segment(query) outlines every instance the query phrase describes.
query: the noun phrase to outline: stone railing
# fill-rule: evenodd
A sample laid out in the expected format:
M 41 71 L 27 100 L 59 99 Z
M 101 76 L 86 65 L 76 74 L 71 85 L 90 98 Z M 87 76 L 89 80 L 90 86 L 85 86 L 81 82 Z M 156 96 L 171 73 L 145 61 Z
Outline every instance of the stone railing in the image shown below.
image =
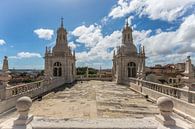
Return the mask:
M 106 81 L 111 81 L 114 79 L 111 77 L 87 77 L 77 76 L 76 80 L 79 81 L 88 81 L 93 80 Z
M 64 79 L 62 78 L 52 78 L 54 79 L 44 80 L 43 80 L 35 82 L 24 84 L 14 86 L 6 87 L 5 88 L 5 89 L 1 91 L 0 96 L 1 96 L 0 101 L 0 114 L 14 107 L 17 99 L 20 97 L 24 96 L 28 96 L 33 99 L 34 98 L 36 98 L 40 96 L 43 96 L 43 94 L 47 93 L 53 90 L 53 89 L 58 87 L 65 83 Z M 4 95 L 1 95 L 2 94 Z
M 132 78 L 130 78 L 130 82 L 136 84 L 141 87 L 147 87 L 145 88 L 151 89 L 164 94 L 177 98 L 181 100 L 187 101 L 187 102 L 191 103 L 195 103 L 195 91 L 191 91 L 179 88 L 174 87 L 172 86 L 156 83 L 148 81 Z
M 33 91 L 34 90 L 40 89 L 41 88 L 43 84 L 43 80 L 35 82 L 24 84 L 18 85 L 11 87 L 6 88 L 6 98 L 4 99 L 8 99 L 15 96 L 29 92 Z
M 160 97 L 164 96 L 166 97 L 170 97 L 173 101 L 175 109 L 175 111 L 178 111 L 185 114 L 189 114 L 188 115 L 184 117 L 192 116 L 194 120 L 195 118 L 195 111 L 194 113 L 195 105 L 195 91 L 191 91 L 184 89 L 174 87 L 166 85 L 156 83 L 143 80 L 134 78 L 129 78 L 129 80 L 130 88 L 137 91 L 142 93 L 142 94 L 146 95 L 150 98 L 154 100 L 156 100 Z

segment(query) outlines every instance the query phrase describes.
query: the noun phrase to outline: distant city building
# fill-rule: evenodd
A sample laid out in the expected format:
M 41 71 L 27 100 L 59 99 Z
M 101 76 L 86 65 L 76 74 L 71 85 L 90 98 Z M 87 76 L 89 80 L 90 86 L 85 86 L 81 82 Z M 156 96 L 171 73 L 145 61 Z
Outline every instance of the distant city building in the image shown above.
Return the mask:
M 129 26 L 127 21 L 126 24 L 122 32 L 122 45 L 117 49 L 117 53 L 114 52 L 113 57 L 113 75 L 117 82 L 117 83 L 121 84 L 128 83 L 130 77 L 139 78 L 144 78 L 145 74 L 145 53 L 144 46 L 142 49 L 140 46 L 139 51 L 138 53 L 137 50 L 137 49 L 133 42 L 132 32 L 132 28 L 130 27 Z
M 56 43 L 53 49 L 51 50 L 46 47 L 45 56 L 45 74 L 46 78 L 64 78 L 64 79 L 66 83 L 70 83 L 74 81 L 76 76 L 76 72 L 75 63 L 76 59 L 75 58 L 75 52 L 72 52 L 70 47 L 68 45 L 67 36 L 67 32 L 65 28 L 63 26 L 63 20 L 62 18 L 60 27 L 57 31 L 57 36 Z
M 168 64 L 163 66 L 158 64 L 153 67 L 151 67 L 147 68 L 146 75 L 146 80 L 158 83 L 167 84 L 172 86 L 181 88 L 185 86 L 184 81 L 181 80 L 186 80 L 183 78 L 189 77 L 188 80 L 190 79 L 190 80 L 194 78 L 194 67 L 191 63 L 191 61 L 190 57 L 188 57 L 186 62 L 182 63 L 172 64 Z

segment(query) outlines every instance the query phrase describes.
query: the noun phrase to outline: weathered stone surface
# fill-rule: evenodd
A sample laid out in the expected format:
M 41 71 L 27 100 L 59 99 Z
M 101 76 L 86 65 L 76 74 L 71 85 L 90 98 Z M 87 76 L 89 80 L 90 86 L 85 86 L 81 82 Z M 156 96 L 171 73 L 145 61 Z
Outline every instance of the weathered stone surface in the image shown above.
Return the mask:
M 172 112 L 174 104 L 173 106 L 173 102 L 170 98 L 166 97 L 161 97 L 159 98 L 158 98 L 157 102 L 158 108 L 161 110 L 159 111 Z
M 24 111 L 28 111 L 32 105 L 32 101 L 29 97 L 25 96 L 23 97 L 22 97 L 17 100 L 16 107 L 19 112 Z
M 158 125 L 153 118 L 148 118 L 140 119 L 130 118 L 112 119 L 105 119 L 107 118 L 99 119 L 84 120 L 82 119 L 53 119 L 41 118 L 37 118 L 32 124 L 33 128 L 38 129 L 58 129 L 56 128 L 65 129 L 104 129 L 155 129 L 159 126 Z
M 67 88 L 63 91 L 58 91 L 60 92 L 50 94 L 44 97 L 42 101 L 37 101 L 33 104 L 31 112 L 33 114 L 36 116 L 40 116 L 60 118 L 83 118 L 88 119 L 93 118 L 123 118 L 131 116 L 132 117 L 137 117 L 152 116 L 158 113 L 157 106 L 153 103 L 147 101 L 144 97 L 139 94 L 132 91 L 126 86 L 118 85 L 113 82 L 93 81 L 88 81 L 90 82 L 78 83 L 73 87 L 69 89 Z

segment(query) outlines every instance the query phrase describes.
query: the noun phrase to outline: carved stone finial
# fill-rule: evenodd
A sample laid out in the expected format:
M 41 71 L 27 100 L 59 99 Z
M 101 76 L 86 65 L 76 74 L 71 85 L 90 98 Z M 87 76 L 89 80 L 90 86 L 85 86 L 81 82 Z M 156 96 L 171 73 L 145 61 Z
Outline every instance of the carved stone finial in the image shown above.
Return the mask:
M 8 60 L 7 56 L 4 56 L 3 65 L 2 69 L 3 73 L 8 73 L 9 71 Z
M 24 126 L 28 124 L 28 123 L 32 121 L 33 117 L 32 115 L 28 115 L 31 105 L 32 107 L 32 102 L 31 98 L 30 98 L 26 96 L 25 96 L 23 97 L 22 97 L 18 99 L 16 104 L 16 108 L 19 114 L 18 118 L 14 121 L 14 125 L 19 126 Z
M 9 86 L 8 83 L 11 78 L 11 75 L 9 75 L 10 71 L 9 70 L 8 60 L 7 56 L 5 56 L 3 61 L 2 74 L 0 80 L 4 83 L 2 84 L 6 87 Z
M 157 104 L 157 105 L 160 111 L 160 114 L 156 116 L 156 120 L 160 122 L 162 124 L 166 126 L 168 126 L 175 125 L 175 121 L 171 116 L 173 109 L 174 105 L 172 100 L 170 98 L 166 97 L 160 97 L 159 99 L 158 97 Z

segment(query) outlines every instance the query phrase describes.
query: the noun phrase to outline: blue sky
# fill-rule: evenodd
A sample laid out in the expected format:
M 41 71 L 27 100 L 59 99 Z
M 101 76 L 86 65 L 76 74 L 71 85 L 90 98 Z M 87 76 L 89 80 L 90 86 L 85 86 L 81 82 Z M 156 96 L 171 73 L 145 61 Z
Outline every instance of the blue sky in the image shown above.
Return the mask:
M 88 66 L 98 68 L 102 65 L 102 68 L 112 68 L 112 55 L 115 48 L 121 44 L 121 32 L 126 18 L 133 29 L 134 43 L 138 46 L 140 43 L 146 47 L 146 53 L 148 58 L 146 62 L 148 66 L 158 64 L 175 63 L 185 61 L 187 55 L 191 55 L 194 61 L 195 41 L 195 15 L 194 6 L 195 0 L 169 0 L 162 0 L 158 2 L 155 0 L 118 0 L 120 1 L 112 0 L 0 0 L 0 60 L 1 58 L 0 67 L 2 64 L 2 60 L 5 55 L 9 57 L 9 62 L 10 68 L 31 68 L 40 69 L 44 68 L 44 60 L 43 58 L 46 45 L 51 47 L 54 45 L 56 36 L 56 31 L 60 24 L 60 18 L 64 17 L 64 26 L 69 31 L 68 40 L 69 44 L 76 52 L 77 62 L 77 66 Z

